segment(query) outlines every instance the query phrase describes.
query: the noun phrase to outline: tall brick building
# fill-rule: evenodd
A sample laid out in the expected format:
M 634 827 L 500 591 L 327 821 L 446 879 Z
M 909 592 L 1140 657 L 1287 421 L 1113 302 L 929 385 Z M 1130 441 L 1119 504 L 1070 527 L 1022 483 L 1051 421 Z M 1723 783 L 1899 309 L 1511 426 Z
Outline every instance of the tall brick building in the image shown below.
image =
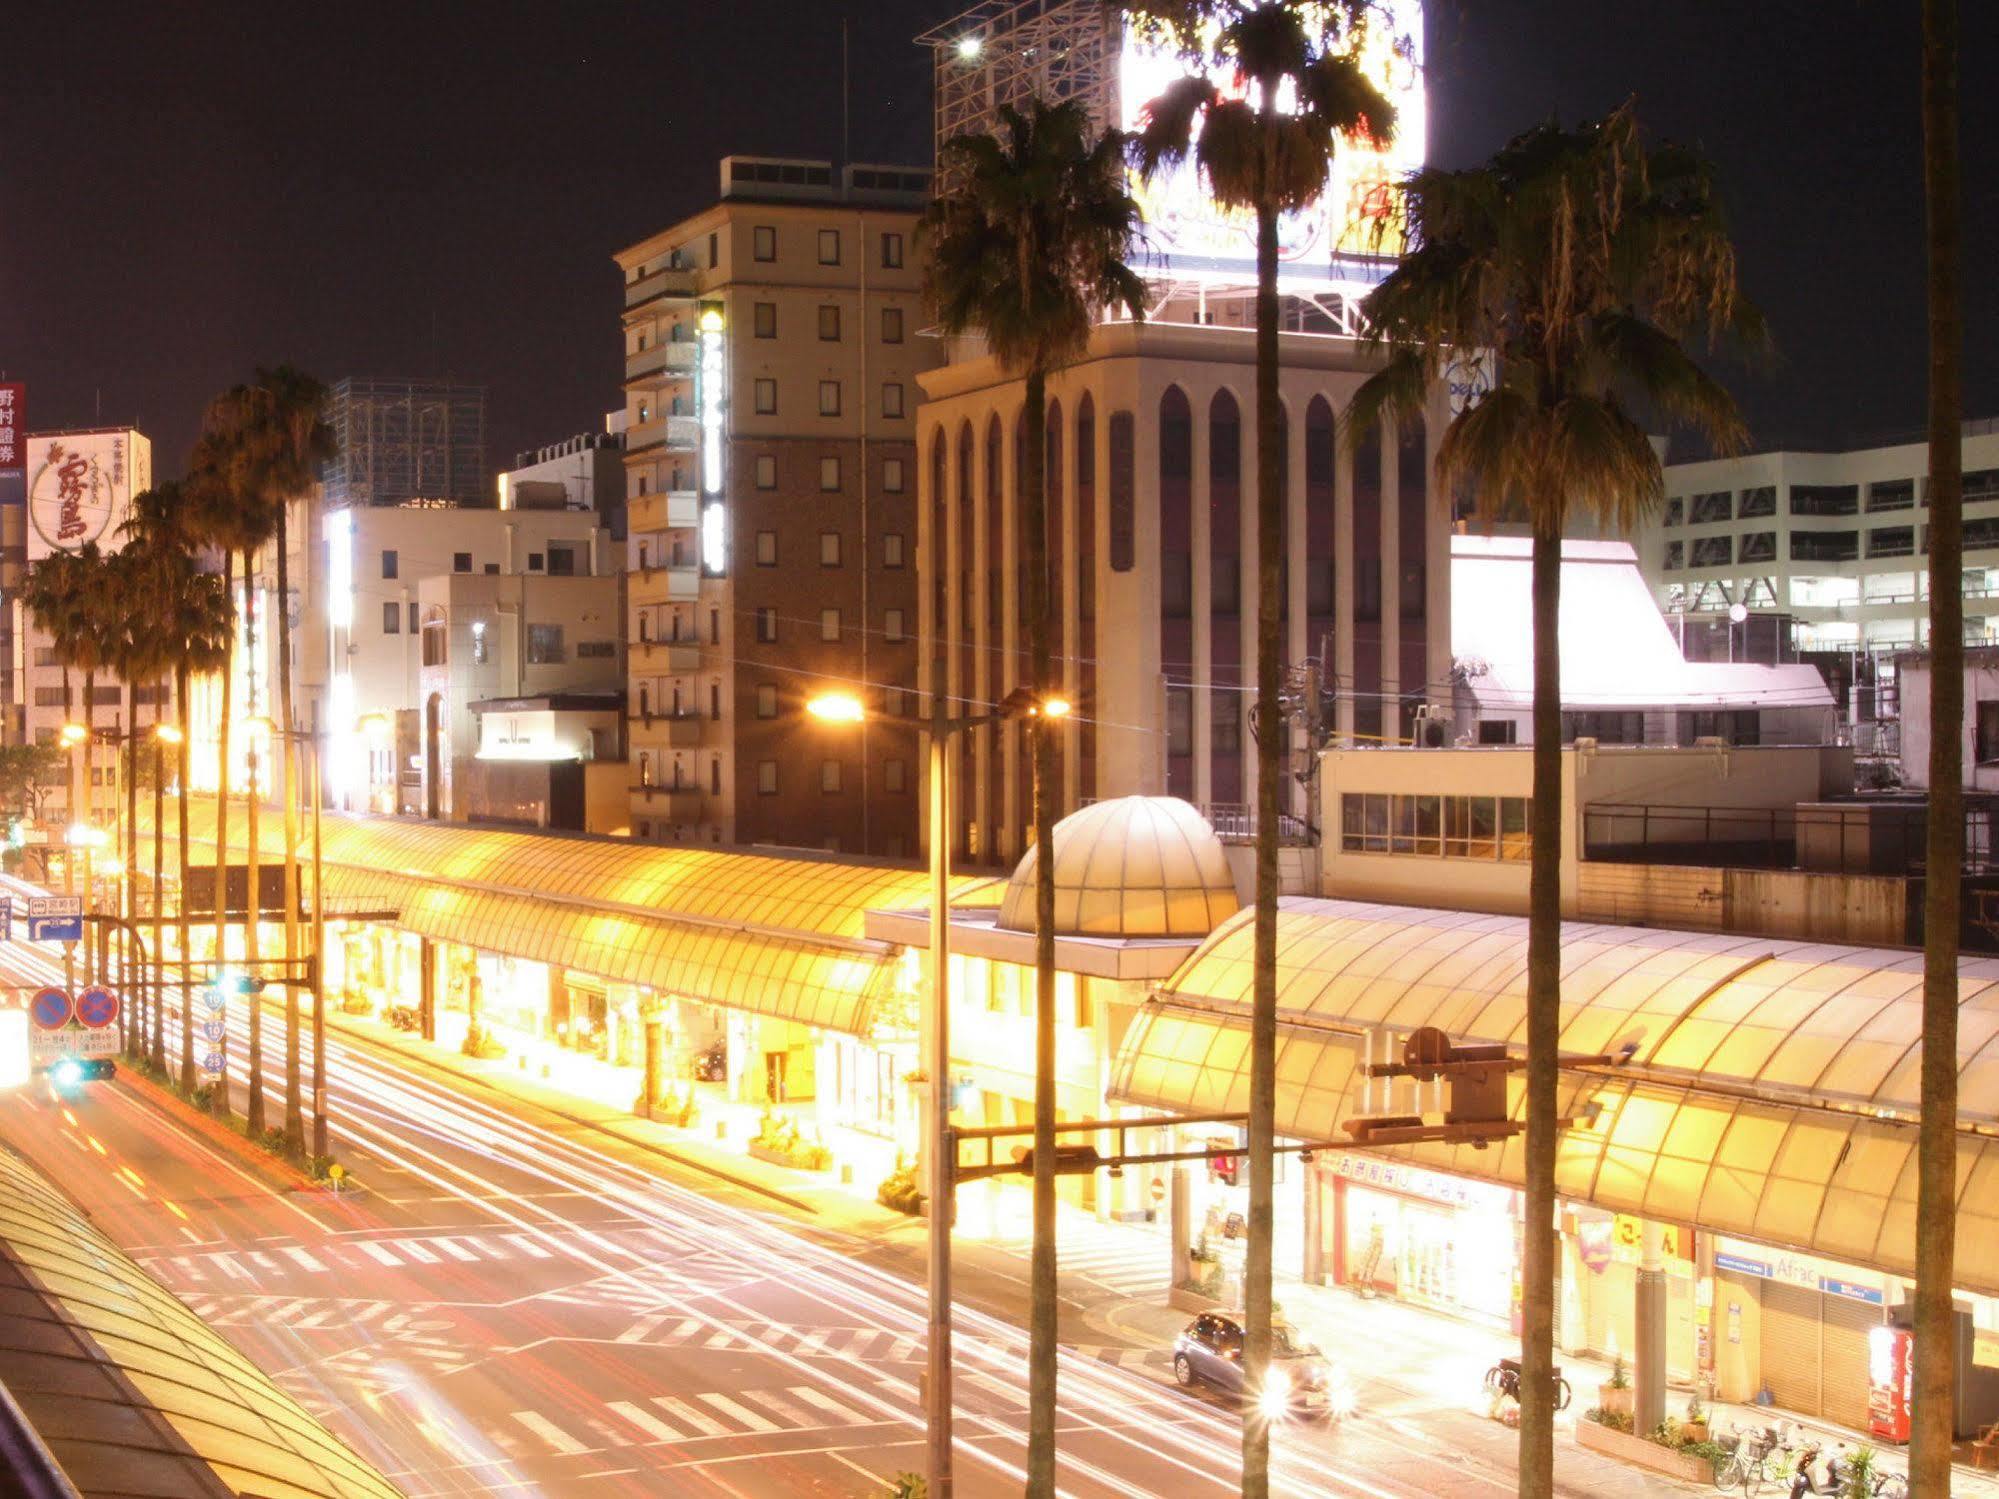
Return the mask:
M 916 710 L 916 375 L 937 363 L 935 340 L 921 339 L 921 272 L 912 240 L 930 180 L 923 169 L 734 157 L 723 160 L 718 203 L 617 254 L 624 285 L 631 834 L 646 841 L 802 845 L 884 855 L 914 854 L 918 843 L 916 736 L 887 722 L 829 729 L 803 711 L 811 694 L 830 687 L 860 688 L 877 713 Z

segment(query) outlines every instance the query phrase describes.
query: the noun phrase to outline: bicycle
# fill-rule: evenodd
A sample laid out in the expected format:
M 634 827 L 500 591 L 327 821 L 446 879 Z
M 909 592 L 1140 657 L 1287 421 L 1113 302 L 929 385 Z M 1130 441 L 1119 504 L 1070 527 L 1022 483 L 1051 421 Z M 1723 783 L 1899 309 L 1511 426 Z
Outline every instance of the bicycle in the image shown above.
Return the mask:
M 1487 1389 L 1497 1395 L 1519 1400 L 1520 1393 L 1521 1365 L 1518 1359 L 1503 1358 L 1486 1372 L 1484 1384 Z M 1555 1410 L 1566 1410 L 1572 1398 L 1571 1388 L 1557 1367 L 1553 1371 L 1556 1387 Z
M 1745 1432 L 1737 1426 L 1717 1444 L 1724 1448 L 1724 1457 L 1714 1465 L 1713 1481 L 1717 1490 L 1723 1493 L 1740 1486 L 1745 1496 L 1754 1496 L 1765 1483 L 1787 1483 L 1793 1466 L 1792 1457 L 1796 1427 L 1790 1422 L 1782 1426 L 1770 1425 Z

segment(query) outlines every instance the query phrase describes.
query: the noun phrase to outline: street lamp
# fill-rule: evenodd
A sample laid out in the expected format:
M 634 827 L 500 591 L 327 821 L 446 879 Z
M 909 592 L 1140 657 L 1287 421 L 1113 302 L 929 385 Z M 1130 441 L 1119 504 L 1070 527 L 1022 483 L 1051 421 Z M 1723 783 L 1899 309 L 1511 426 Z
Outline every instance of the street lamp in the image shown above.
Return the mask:
M 988 712 L 955 717 L 949 714 L 941 660 L 935 669 L 929 716 L 871 715 L 855 693 L 830 691 L 807 701 L 808 713 L 828 724 L 853 725 L 870 719 L 921 729 L 929 734 L 929 836 L 931 993 L 929 1051 L 930 1107 L 926 1140 L 930 1185 L 928 1249 L 928 1334 L 925 1392 L 929 1499 L 950 1499 L 952 1484 L 951 1228 L 955 1214 L 956 1148 L 950 1121 L 951 1107 L 948 984 L 949 929 L 948 908 L 950 813 L 947 742 L 957 733 L 1010 720 L 1066 717 L 1071 703 L 1055 695 L 1043 699 L 1025 687 L 1017 688 Z

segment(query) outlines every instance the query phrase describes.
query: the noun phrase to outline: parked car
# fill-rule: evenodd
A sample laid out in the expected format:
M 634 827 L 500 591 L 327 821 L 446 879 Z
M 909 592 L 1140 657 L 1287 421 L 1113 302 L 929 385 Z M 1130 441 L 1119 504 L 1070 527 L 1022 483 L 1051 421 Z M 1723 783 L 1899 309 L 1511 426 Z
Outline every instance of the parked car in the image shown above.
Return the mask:
M 1176 1338 L 1173 1349 L 1174 1378 L 1185 1389 L 1201 1382 L 1238 1397 L 1244 1393 L 1242 1364 L 1243 1320 L 1239 1314 L 1210 1312 L 1198 1316 Z M 1319 1414 L 1329 1410 L 1331 1370 L 1324 1356 L 1296 1328 L 1284 1323 L 1272 1324 L 1272 1355 L 1265 1400 L 1265 1408 Z

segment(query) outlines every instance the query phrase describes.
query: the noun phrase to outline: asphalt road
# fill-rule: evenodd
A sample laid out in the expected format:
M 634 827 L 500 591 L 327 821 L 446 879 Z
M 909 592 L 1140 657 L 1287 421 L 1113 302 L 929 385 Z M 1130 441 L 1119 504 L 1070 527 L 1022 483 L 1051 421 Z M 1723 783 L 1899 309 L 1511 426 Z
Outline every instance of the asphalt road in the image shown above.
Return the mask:
M 873 1242 L 796 1226 L 743 1200 L 643 1170 L 553 1119 L 516 1115 L 368 1046 L 329 1037 L 329 1109 L 360 1192 L 283 1191 L 168 1120 L 129 1082 L 95 1086 L 67 1105 L 35 1089 L 0 1102 L 0 1132 L 70 1190 L 115 1240 L 413 1496 L 456 1494 L 876 1495 L 897 1472 L 922 1468 L 923 1291 Z M 1222 1496 L 1237 1493 L 1240 1414 L 1230 1403 L 1174 1390 L 1163 1371 L 1065 1353 L 1060 1404 L 1061 1492 L 1073 1496 Z M 1437 1413 L 1395 1381 L 1393 1350 L 1355 1352 L 1361 1419 L 1279 1429 L 1272 1486 L 1284 1496 L 1512 1493 L 1507 1434 L 1464 1413 Z M 958 1490 L 967 1497 L 1018 1493 L 1025 1454 L 1025 1334 L 990 1293 L 958 1316 Z M 0 984 L 33 986 L 61 973 L 53 954 L 18 942 L 0 945 Z M 1687 1492 L 1634 1477 L 1626 1492 Z

